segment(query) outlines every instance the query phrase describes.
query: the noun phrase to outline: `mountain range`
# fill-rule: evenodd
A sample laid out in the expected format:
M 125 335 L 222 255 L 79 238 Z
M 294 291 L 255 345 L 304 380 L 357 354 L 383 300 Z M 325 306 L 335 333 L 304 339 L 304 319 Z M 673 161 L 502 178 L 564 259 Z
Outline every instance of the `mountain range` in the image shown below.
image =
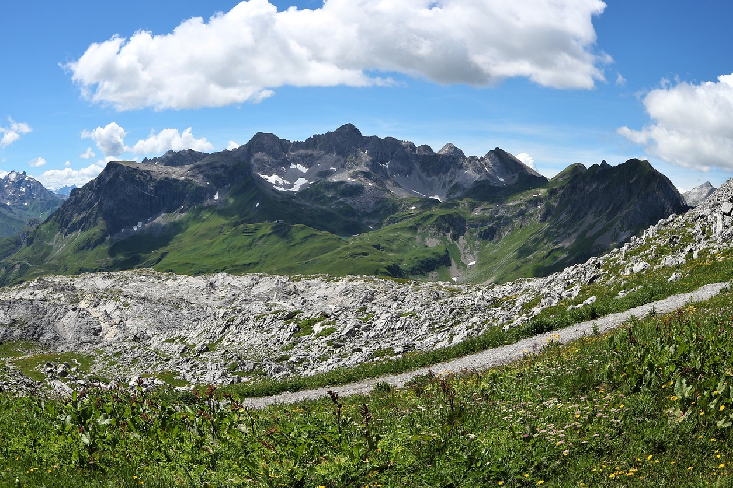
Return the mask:
M 260 272 L 291 274 L 373 275 L 436 280 L 501 282 L 520 277 L 543 276 L 611 249 L 661 219 L 690 208 L 670 181 L 645 161 L 631 160 L 613 167 L 605 162 L 587 167 L 576 163 L 549 180 L 498 147 L 481 157 L 467 156 L 451 143 L 438 150 L 388 137 L 365 136 L 349 123 L 332 132 L 293 142 L 260 132 L 239 148 L 208 154 L 187 149 L 140 162 L 110 162 L 97 178 L 71 192 L 64 202 L 48 191 L 58 209 L 42 222 L 32 221 L 24 230 L 0 242 L 0 283 L 9 284 L 46 274 L 75 274 L 87 271 L 113 271 L 142 267 L 188 274 L 224 271 L 233 273 Z

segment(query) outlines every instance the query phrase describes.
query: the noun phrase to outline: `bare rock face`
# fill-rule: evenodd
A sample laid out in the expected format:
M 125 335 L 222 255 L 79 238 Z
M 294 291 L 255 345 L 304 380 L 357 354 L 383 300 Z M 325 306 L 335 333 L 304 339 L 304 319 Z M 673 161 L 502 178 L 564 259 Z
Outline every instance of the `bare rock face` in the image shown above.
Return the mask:
M 374 186 L 382 189 L 383 195 L 416 196 L 445 200 L 458 195 L 480 181 L 498 187 L 510 186 L 522 178 L 534 178 L 538 186 L 545 183 L 546 179 L 508 153 L 498 148 L 481 157 L 468 157 L 452 143 L 447 143 L 437 154 L 428 146 L 416 146 L 411 142 L 388 137 L 364 136 L 353 124 L 346 124 L 331 132 L 313 136 L 302 142 L 292 142 L 270 134 L 258 133 L 250 141 L 233 152 L 236 157 L 251 163 L 253 172 L 277 190 L 297 192 L 319 182 L 349 182 L 367 187 Z
M 709 181 L 708 181 L 698 186 L 689 191 L 683 193 L 682 195 L 685 201 L 685 203 L 691 207 L 696 207 L 715 191 L 715 189 Z

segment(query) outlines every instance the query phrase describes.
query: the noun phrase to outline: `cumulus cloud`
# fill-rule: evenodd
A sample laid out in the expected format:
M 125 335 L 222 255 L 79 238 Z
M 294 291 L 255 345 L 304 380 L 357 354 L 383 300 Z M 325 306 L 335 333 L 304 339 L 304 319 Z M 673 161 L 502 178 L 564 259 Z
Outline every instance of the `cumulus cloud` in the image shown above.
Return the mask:
M 227 147 L 227 150 L 233 150 L 239 147 L 241 145 L 236 142 L 232 140 L 230 140 Z
M 44 158 L 40 157 L 38 157 L 33 159 L 28 163 L 30 167 L 39 167 L 44 166 L 47 162 Z
M 2 138 L 0 138 L 0 148 L 6 148 L 21 137 L 21 135 L 32 132 L 32 130 L 28 124 L 24 123 L 18 123 L 9 117 L 8 120 L 11 126 L 5 127 L 0 126 L 0 134 L 2 134 Z
M 133 153 L 142 155 L 163 153 L 169 150 L 178 151 L 188 149 L 193 149 L 201 152 L 212 151 L 215 147 L 204 138 L 197 139 L 193 136 L 191 126 L 181 134 L 177 129 L 163 129 L 156 135 L 153 131 L 147 139 L 138 141 L 131 149 Z
M 680 166 L 706 171 L 712 167 L 733 170 L 733 74 L 718 77 L 718 82 L 705 82 L 698 84 L 679 82 L 674 85 L 668 82 L 661 87 L 646 94 L 643 100 L 645 109 L 652 122 L 638 131 L 625 126 L 617 129 L 618 133 L 634 143 L 643 145 L 647 154 Z
M 128 134 L 116 122 L 112 122 L 104 127 L 98 127 L 91 131 L 84 130 L 82 133 L 82 139 L 92 139 L 100 150 L 102 151 L 105 157 L 117 157 L 125 152 L 129 149 L 124 145 L 124 137 Z
M 128 39 L 119 36 L 91 45 L 79 59 L 64 65 L 88 99 L 124 110 L 152 107 L 159 109 L 209 107 L 260 101 L 274 94 L 273 89 L 283 86 L 369 86 L 393 83 L 375 73 L 400 73 L 444 84 L 460 83 L 488 87 L 512 77 L 526 77 L 540 85 L 559 88 L 592 88 L 597 80 L 604 80 L 603 65 L 611 61 L 608 55 L 594 52 L 596 35 L 591 18 L 602 13 L 606 5 L 602 0 L 535 0 L 531 2 L 509 2 L 494 0 L 326 0 L 321 8 L 310 10 L 292 7 L 280 12 L 266 0 L 242 1 L 228 12 L 215 14 L 207 23 L 200 16 L 183 22 L 168 35 L 139 30 Z
M 52 170 L 48 170 L 39 175 L 34 178 L 40 181 L 47 189 L 56 190 L 65 186 L 75 185 L 80 187 L 97 176 L 105 168 L 97 164 L 91 164 L 90 166 L 77 170 L 67 167 L 60 170 L 56 169 Z
M 91 147 L 88 147 L 85 153 L 81 154 L 80 157 L 80 158 L 85 159 L 91 159 L 95 157 L 96 155 L 93 151 Z
M 536 169 L 534 164 L 534 160 L 533 157 L 528 154 L 523 152 L 524 153 L 520 153 L 515 157 L 518 159 L 527 166 L 533 169 Z

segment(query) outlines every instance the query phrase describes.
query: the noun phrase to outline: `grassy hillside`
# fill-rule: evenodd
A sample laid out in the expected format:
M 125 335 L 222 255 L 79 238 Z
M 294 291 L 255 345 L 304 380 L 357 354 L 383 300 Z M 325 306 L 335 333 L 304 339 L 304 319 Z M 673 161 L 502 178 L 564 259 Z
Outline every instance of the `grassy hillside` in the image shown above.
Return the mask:
M 398 391 L 382 383 L 371 395 L 271 407 L 259 412 L 240 407 L 235 396 L 206 388 L 195 393 L 85 392 L 65 401 L 0 396 L 0 481 L 3 485 L 54 486 L 309 486 L 626 486 L 727 486 L 731 483 L 733 402 L 731 363 L 733 359 L 733 294 L 729 291 L 706 303 L 689 306 L 667 315 L 642 317 L 607 335 L 591 337 L 568 346 L 555 346 L 520 363 L 484 372 L 420 378 Z

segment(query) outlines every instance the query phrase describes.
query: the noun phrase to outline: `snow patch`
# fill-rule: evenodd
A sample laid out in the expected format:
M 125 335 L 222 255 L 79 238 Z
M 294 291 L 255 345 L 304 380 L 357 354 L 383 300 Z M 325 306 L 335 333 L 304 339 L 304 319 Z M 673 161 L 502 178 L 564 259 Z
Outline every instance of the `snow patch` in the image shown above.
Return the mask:
M 476 263 L 476 261 L 470 261 L 472 262 L 468 263 L 468 266 L 474 266 Z
M 263 174 L 259 174 L 259 176 L 273 185 L 281 185 L 288 184 L 288 182 L 276 174 L 269 176 Z
M 298 192 L 301 187 L 310 183 L 310 181 L 304 178 L 300 178 L 293 183 L 294 187 L 291 191 Z
M 303 173 L 306 173 L 308 170 L 309 169 L 304 166 L 299 164 L 294 164 L 294 163 L 290 165 L 291 170 L 292 169 L 296 169 Z
M 442 203 L 442 199 L 437 195 L 435 195 L 428 198 L 439 200 L 438 201 Z

